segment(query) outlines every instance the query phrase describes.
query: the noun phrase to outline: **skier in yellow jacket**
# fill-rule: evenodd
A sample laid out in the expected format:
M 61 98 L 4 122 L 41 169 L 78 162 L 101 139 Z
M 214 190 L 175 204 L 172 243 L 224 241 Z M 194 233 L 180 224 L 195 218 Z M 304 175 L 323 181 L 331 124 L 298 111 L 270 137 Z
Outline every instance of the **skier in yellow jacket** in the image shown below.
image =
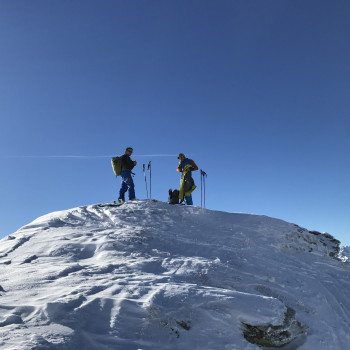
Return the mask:
M 179 194 L 180 204 L 184 199 L 187 205 L 193 205 L 192 195 L 191 194 L 196 187 L 193 180 L 191 172 L 199 169 L 198 167 L 192 159 L 186 158 L 184 154 L 180 152 L 178 159 L 180 160 L 177 169 L 178 172 L 182 172 L 182 175 Z

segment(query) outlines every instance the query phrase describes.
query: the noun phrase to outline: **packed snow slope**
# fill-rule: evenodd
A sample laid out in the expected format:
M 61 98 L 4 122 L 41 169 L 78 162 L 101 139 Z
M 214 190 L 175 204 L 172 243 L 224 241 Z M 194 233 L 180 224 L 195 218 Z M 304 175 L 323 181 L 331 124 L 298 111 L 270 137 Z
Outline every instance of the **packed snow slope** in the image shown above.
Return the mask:
M 308 350 L 350 350 L 350 264 L 339 255 L 339 243 L 329 235 L 313 233 L 296 225 L 264 216 L 219 212 L 186 206 L 174 206 L 161 202 L 147 200 L 127 203 L 119 207 L 91 205 L 45 215 L 0 241 L 0 349 L 13 350 L 30 349 L 95 350 L 214 349 L 247 350 L 274 348 Z

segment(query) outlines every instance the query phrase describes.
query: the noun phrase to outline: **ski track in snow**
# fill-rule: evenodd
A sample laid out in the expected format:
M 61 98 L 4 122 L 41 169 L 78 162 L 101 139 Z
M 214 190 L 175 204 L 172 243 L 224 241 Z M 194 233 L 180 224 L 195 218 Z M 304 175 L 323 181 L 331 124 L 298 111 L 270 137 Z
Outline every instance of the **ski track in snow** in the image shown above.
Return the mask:
M 102 207 L 92 205 L 49 214 L 39 218 L 0 242 L 0 349 L 60 349 L 65 350 L 88 349 L 218 349 L 245 350 L 262 349 L 244 339 L 242 322 L 254 325 L 281 325 L 288 307 L 293 309 L 297 320 L 308 329 L 306 334 L 281 349 L 290 350 L 332 350 L 349 349 L 350 334 L 349 263 L 329 257 L 335 245 L 321 235 L 313 235 L 298 226 L 265 216 L 216 212 L 195 207 L 173 206 L 158 201 L 147 200 L 127 203 L 119 207 Z

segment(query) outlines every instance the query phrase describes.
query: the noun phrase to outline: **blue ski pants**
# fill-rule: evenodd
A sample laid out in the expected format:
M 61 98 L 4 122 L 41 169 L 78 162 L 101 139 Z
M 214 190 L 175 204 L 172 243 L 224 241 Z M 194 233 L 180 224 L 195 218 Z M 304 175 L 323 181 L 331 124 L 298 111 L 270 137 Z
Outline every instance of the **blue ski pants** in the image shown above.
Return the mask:
M 121 187 L 119 193 L 119 198 L 117 199 L 121 199 L 125 200 L 125 194 L 128 190 L 129 200 L 135 199 L 135 189 L 133 180 L 131 174 L 131 172 L 127 170 L 125 170 L 121 172 L 121 179 L 122 177 Z
M 186 205 L 193 205 L 192 195 L 188 196 L 184 196 L 184 199 L 186 203 Z

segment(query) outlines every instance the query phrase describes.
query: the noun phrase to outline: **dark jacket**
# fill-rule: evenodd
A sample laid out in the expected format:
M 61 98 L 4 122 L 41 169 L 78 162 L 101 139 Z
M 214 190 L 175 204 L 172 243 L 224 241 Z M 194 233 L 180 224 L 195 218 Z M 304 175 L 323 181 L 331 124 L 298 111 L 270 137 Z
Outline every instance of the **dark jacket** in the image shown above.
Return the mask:
M 125 155 L 121 156 L 121 169 L 122 171 L 126 170 L 131 171 L 134 167 L 135 166 L 134 163 L 127 154 L 123 154 Z

